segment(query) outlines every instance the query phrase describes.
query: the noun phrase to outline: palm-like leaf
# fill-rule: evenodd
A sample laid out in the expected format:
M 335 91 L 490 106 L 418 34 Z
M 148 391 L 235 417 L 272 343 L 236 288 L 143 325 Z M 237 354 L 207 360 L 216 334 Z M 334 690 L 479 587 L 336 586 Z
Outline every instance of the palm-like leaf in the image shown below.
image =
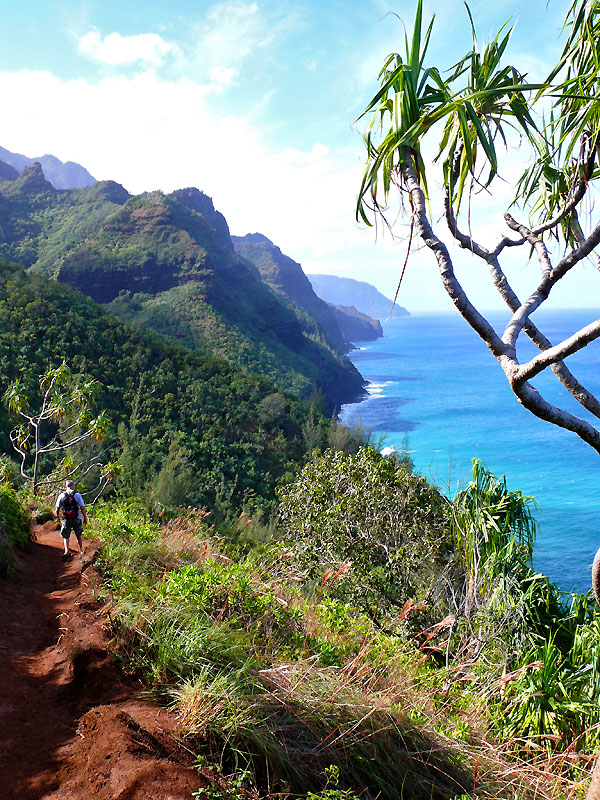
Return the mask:
M 563 81 L 551 90 L 557 98 L 556 105 L 561 134 L 561 143 L 564 147 L 566 160 L 571 158 L 577 149 L 582 136 L 595 143 L 600 133 L 600 99 L 598 88 L 600 69 L 600 4 L 594 0 L 575 0 L 569 9 L 566 25 L 570 32 L 560 60 L 547 79 L 549 85 L 559 75 L 563 76 Z
M 480 54 L 473 28 L 473 49 L 451 69 L 449 77 L 444 79 L 438 67 L 423 67 L 435 18 L 430 23 L 422 38 L 422 0 L 418 0 L 414 26 L 410 45 L 407 36 L 405 60 L 397 53 L 388 57 L 379 75 L 381 86 L 361 116 L 372 114 L 364 138 L 367 151 L 367 161 L 357 201 L 357 217 L 370 224 L 368 210 L 380 208 L 379 191 L 383 189 L 383 201 L 387 202 L 391 185 L 399 180 L 399 171 L 408 158 L 412 163 L 423 188 L 427 192 L 426 172 L 421 154 L 421 143 L 439 121 L 446 120 L 437 158 L 443 157 L 445 181 L 458 207 L 468 175 L 475 177 L 478 149 L 482 150 L 490 171 L 483 185 L 488 185 L 497 173 L 495 139 L 498 134 L 505 140 L 504 125 L 517 126 L 528 135 L 535 127 L 525 99 L 525 92 L 538 87 L 526 83 L 523 76 L 513 67 L 499 67 L 512 31 L 503 34 L 505 26 Z M 455 83 L 466 78 L 466 85 L 455 89 Z
M 17 415 L 29 408 L 29 399 L 25 387 L 20 379 L 16 379 L 14 383 L 7 389 L 3 397 L 3 400 L 10 414 Z

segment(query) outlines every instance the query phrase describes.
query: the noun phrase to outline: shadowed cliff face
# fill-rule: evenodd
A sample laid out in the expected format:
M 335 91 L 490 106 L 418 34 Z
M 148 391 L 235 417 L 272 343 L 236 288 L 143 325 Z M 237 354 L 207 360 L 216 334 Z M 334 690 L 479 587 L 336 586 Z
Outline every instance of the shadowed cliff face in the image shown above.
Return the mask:
M 226 220 L 206 195 L 190 187 L 166 196 L 159 191 L 132 197 L 116 182 L 101 182 L 85 189 L 57 191 L 44 178 L 39 164 L 26 168 L 16 181 L 0 181 L 0 255 L 53 277 L 99 302 L 127 321 L 149 326 L 192 349 L 217 353 L 249 370 L 268 375 L 281 386 L 307 398 L 316 386 L 325 394 L 330 409 L 361 395 L 363 380 L 355 368 L 345 359 L 327 331 L 303 309 L 291 304 L 262 280 L 258 268 L 234 251 Z M 311 294 L 310 286 L 296 265 Z
M 74 249 L 64 259 L 57 274 L 58 280 L 84 292 L 100 303 L 111 302 L 120 292 L 127 291 L 134 294 L 140 292 L 155 294 L 190 280 L 211 284 L 212 277 L 207 250 L 198 241 L 214 238 L 214 233 L 199 217 L 195 236 L 177 224 L 175 209 L 163 195 L 147 195 L 140 198 L 131 198 L 102 222 L 92 241 Z
M 373 341 L 382 336 L 383 332 L 381 324 L 378 320 L 371 317 L 359 311 L 353 306 L 345 306 L 329 304 L 344 335 L 348 339 L 353 342 L 366 341 Z
M 287 256 L 265 236 L 256 233 L 240 237 L 232 237 L 233 244 L 237 252 L 249 261 L 258 269 L 261 279 L 275 291 L 308 315 L 304 325 L 308 335 L 322 335 L 329 346 L 341 353 L 346 353 L 351 347 L 349 340 L 343 334 L 335 316 L 327 304 L 317 296 L 299 264 Z
M 195 188 L 191 187 L 174 191 L 168 196 L 189 210 L 201 215 L 214 230 L 222 244 L 229 250 L 233 250 L 233 245 L 231 239 L 228 225 L 224 216 L 214 208 L 212 199 Z

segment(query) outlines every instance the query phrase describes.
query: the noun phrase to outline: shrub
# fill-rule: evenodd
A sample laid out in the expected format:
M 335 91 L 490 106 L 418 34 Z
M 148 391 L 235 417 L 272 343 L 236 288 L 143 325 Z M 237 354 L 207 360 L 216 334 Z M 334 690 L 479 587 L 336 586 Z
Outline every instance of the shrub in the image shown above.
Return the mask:
M 315 582 L 322 581 L 322 588 L 357 601 L 371 613 L 377 608 L 382 612 L 403 605 L 408 598 L 424 598 L 429 591 L 436 573 L 450 553 L 447 529 L 447 502 L 437 490 L 393 457 L 383 457 L 372 448 L 363 446 L 354 456 L 329 450 L 308 464 L 293 483 L 280 490 L 280 520 L 288 535 L 298 543 L 299 556 L 309 575 Z

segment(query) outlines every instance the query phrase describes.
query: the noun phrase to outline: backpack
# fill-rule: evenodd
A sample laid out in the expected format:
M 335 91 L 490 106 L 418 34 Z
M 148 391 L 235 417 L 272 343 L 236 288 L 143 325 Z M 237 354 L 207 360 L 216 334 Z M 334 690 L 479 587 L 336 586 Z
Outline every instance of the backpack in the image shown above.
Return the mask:
M 62 516 L 64 520 L 73 520 L 78 519 L 79 513 L 79 505 L 73 493 L 66 492 L 64 496 L 61 504 Z

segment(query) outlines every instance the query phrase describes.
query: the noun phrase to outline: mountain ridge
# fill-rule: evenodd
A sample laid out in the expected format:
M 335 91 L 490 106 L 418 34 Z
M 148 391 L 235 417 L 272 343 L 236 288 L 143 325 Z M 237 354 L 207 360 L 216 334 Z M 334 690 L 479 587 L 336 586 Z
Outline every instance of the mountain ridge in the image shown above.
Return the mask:
M 0 181 L 0 255 L 66 284 L 93 298 L 130 323 L 150 327 L 194 351 L 213 352 L 250 371 L 264 373 L 284 389 L 306 399 L 316 390 L 324 396 L 329 413 L 341 404 L 363 396 L 364 379 L 344 355 L 344 348 L 331 340 L 315 319 L 309 324 L 297 307 L 262 281 L 258 268 L 235 251 L 225 217 L 215 209 L 212 199 L 190 186 L 167 195 L 158 191 L 132 196 L 116 182 L 102 181 L 81 189 L 57 190 L 45 177 L 40 163 L 26 166 L 16 180 Z
M 84 167 L 77 163 L 72 161 L 63 162 L 55 156 L 48 154 L 31 158 L 18 153 L 14 153 L 0 146 L 0 160 L 14 169 L 17 173 L 21 173 L 24 168 L 36 162 L 40 163 L 46 177 L 56 189 L 84 188 L 94 184 L 96 180 Z

